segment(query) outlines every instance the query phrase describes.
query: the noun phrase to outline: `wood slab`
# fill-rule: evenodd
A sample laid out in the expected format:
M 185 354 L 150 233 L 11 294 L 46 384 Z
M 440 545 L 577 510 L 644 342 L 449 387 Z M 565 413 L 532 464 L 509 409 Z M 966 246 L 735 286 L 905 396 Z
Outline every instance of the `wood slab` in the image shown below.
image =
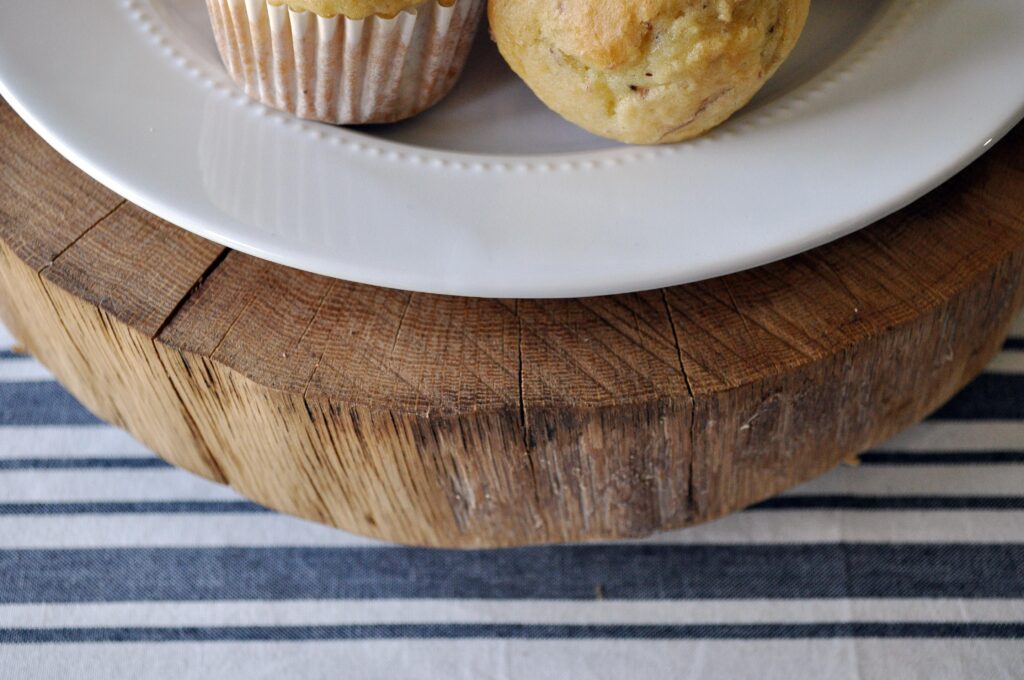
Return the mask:
M 998 349 L 1024 297 L 1024 128 L 1015 132 L 968 170 L 918 203 L 848 238 L 776 264 L 707 282 L 629 295 L 557 301 L 473 299 L 416 294 L 355 284 L 303 273 L 224 249 L 150 215 L 92 181 L 51 150 L 4 104 L 0 103 L 0 314 L 14 333 L 91 411 L 129 431 L 175 465 L 220 482 L 269 507 L 358 533 L 409 544 L 468 547 L 634 537 L 721 517 L 814 477 L 923 418 L 979 372 Z

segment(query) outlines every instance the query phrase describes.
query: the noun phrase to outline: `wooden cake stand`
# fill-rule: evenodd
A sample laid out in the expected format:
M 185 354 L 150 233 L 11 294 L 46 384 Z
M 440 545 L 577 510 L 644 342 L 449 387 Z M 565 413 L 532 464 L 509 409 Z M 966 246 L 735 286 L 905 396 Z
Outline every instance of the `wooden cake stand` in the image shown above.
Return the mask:
M 702 283 L 615 297 L 553 301 L 473 299 L 414 294 L 333 280 L 271 264 L 205 241 L 127 203 L 62 160 L 0 101 L 0 305 L 4 322 L 92 412 L 128 430 L 173 464 L 230 486 L 268 507 L 363 534 L 410 544 L 469 547 L 634 537 L 717 518 L 809 480 L 923 418 L 978 373 L 998 350 L 1024 297 L 1024 129 L 1017 131 L 960 176 L 909 208 L 846 239 L 769 266 Z

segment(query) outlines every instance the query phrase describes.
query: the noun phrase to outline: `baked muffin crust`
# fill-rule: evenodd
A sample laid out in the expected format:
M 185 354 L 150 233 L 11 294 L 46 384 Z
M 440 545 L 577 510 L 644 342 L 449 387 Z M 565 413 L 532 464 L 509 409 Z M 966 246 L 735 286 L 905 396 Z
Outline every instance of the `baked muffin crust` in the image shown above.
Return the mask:
M 489 10 L 492 32 L 502 54 L 513 68 L 548 106 L 571 121 L 596 134 L 630 143 L 667 143 L 694 137 L 721 123 L 749 101 L 791 52 L 806 22 L 810 0 L 490 0 Z
M 277 5 L 285 5 L 296 11 L 309 11 L 324 17 L 331 17 L 342 15 L 351 19 L 362 19 L 375 15 L 386 17 L 391 17 L 402 11 L 414 8 L 427 2 L 437 0 L 269 0 L 270 4 Z M 456 0 L 442 0 L 441 5 L 450 6 Z

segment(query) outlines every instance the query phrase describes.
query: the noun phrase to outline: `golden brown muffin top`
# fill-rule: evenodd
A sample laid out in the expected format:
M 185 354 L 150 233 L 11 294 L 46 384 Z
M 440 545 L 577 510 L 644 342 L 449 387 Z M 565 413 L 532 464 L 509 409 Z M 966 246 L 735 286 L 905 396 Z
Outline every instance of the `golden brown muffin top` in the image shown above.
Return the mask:
M 293 10 L 300 11 L 308 11 L 324 17 L 331 17 L 342 15 L 351 19 L 361 19 L 376 15 L 386 17 L 394 16 L 404 10 L 411 9 L 430 1 L 437 0 L 269 0 L 270 4 L 277 5 L 284 5 Z M 442 0 L 441 5 L 451 6 L 455 0 Z
M 549 28 L 548 34 L 563 53 L 572 55 L 595 68 L 612 69 L 635 63 L 653 49 L 652 40 L 656 28 L 667 28 L 679 46 L 688 46 L 705 39 L 732 23 L 734 10 L 739 6 L 749 15 L 751 6 L 758 6 L 758 0 L 595 0 L 539 1 L 523 0 L 523 10 L 535 13 L 538 23 Z M 696 55 L 678 55 L 692 59 Z
M 597 134 L 632 143 L 667 143 L 695 136 L 722 122 L 752 97 L 793 48 L 806 20 L 810 0 L 489 0 L 492 33 L 508 63 L 548 106 L 569 120 Z

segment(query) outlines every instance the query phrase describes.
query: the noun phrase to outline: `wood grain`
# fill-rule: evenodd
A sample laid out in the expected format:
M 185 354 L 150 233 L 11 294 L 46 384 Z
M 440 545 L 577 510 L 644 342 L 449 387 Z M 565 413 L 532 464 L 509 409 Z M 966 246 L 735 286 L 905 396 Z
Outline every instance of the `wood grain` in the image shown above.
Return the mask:
M 414 294 L 339 281 L 284 268 L 203 241 L 138 209 L 95 184 L 46 147 L 4 104 L 0 110 L 0 312 L 13 331 L 92 411 L 128 429 L 170 462 L 231 486 L 267 506 L 371 536 L 421 545 L 470 547 L 640 536 L 721 516 L 812 478 L 920 419 L 973 377 L 998 349 L 1024 296 L 1024 133 L 1017 130 L 978 163 L 926 198 L 854 236 L 776 264 L 702 283 L 636 294 L 573 300 L 487 300 Z

